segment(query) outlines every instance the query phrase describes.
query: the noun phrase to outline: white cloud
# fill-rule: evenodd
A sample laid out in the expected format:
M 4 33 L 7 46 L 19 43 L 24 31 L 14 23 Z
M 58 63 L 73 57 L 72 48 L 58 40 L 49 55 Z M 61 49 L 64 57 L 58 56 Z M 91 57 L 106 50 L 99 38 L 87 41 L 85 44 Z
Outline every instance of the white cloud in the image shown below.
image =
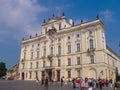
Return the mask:
M 100 12 L 101 17 L 102 15 L 103 20 L 109 21 L 113 21 L 114 20 L 113 16 L 113 12 L 109 10 L 105 10 L 105 11 Z
M 47 8 L 42 6 L 37 3 L 37 0 L 0 0 L 0 35 L 4 35 L 3 36 L 2 38 L 7 37 L 9 37 L 9 35 L 6 35 L 5 32 L 9 33 L 9 34 L 14 36 L 12 37 L 21 36 L 22 33 L 28 34 L 32 34 L 34 32 L 32 31 L 37 32 L 38 32 L 38 27 L 40 30 L 41 25 L 40 27 L 40 23 L 37 22 L 38 18 L 37 15 L 39 14 L 40 16 L 40 13 L 47 10 Z M 39 23 L 39 27 L 38 25 Z M 4 33 L 3 31 L 4 29 Z M 39 29 L 39 33 L 40 31 Z M 19 35 L 16 35 L 17 34 Z

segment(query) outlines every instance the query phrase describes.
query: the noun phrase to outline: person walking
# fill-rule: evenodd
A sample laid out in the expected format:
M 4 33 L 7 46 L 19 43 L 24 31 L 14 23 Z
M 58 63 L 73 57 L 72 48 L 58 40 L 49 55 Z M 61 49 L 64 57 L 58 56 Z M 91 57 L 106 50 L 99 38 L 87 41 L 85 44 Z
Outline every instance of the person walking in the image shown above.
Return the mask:
M 45 87 L 47 90 L 49 86 L 48 81 L 48 77 L 46 77 L 45 82 Z
M 112 79 L 109 80 L 110 86 L 112 89 Z
M 44 78 L 42 78 L 41 81 L 41 85 L 45 84 L 44 83 Z
M 39 84 L 39 79 L 37 75 L 36 78 L 36 83 Z
M 63 86 L 64 82 L 64 75 L 61 79 L 61 88 Z
M 114 90 L 118 90 L 118 86 L 116 81 L 115 83 L 114 88 Z
M 94 90 L 92 86 L 92 81 L 91 83 L 90 81 L 88 90 Z

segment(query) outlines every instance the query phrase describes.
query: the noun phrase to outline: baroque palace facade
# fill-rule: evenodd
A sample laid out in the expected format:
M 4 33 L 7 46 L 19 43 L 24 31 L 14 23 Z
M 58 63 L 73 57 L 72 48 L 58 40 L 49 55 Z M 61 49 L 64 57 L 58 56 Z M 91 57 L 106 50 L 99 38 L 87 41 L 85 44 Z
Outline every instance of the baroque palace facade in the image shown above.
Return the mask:
M 37 76 L 40 80 L 43 78 L 48 77 L 49 79 L 50 80 L 55 79 L 60 82 L 60 78 L 63 76 L 66 78 L 64 79 L 80 77 L 85 78 L 85 77 L 99 79 L 97 78 L 111 79 L 115 80 L 115 76 L 116 68 L 120 71 L 120 59 L 118 55 L 116 54 L 107 46 L 105 36 L 105 30 L 104 25 L 100 20 L 98 15 L 96 19 L 88 22 L 83 22 L 82 19 L 79 25 L 74 25 L 74 23 L 71 19 L 67 21 L 65 15 L 63 14 L 63 15 L 58 17 L 53 15 L 52 18 L 47 21 L 44 20 L 43 24 L 42 22 L 42 30 L 41 35 L 37 35 L 37 33 L 33 38 L 31 35 L 29 39 L 23 39 L 21 43 L 21 52 L 19 66 L 18 73 L 19 71 L 19 80 L 35 80 Z

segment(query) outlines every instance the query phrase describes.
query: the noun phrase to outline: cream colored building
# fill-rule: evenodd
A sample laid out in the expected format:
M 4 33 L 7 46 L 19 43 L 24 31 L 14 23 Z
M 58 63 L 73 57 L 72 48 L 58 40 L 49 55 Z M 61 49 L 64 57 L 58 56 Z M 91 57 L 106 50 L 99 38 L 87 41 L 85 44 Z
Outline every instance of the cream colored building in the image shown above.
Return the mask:
M 50 81 L 54 78 L 59 81 L 62 76 L 64 76 L 66 80 L 68 78 L 79 77 L 86 78 L 84 77 L 99 79 L 97 78 L 111 79 L 115 80 L 115 73 L 116 67 L 120 72 L 120 58 L 106 45 L 105 32 L 104 24 L 102 23 L 98 17 L 94 20 L 87 22 L 83 22 L 82 19 L 79 25 L 74 25 L 73 19 L 67 20 L 63 13 L 63 15 L 59 17 L 53 15 L 52 18 L 47 21 L 44 20 L 43 24 L 42 22 L 42 30 L 41 35 L 35 35 L 35 37 L 30 36 L 30 38 L 28 39 L 23 39 L 21 43 L 21 53 L 19 65 L 19 75 L 20 75 L 19 79 L 28 80 L 35 80 L 37 76 L 41 81 L 41 78 L 48 77 Z

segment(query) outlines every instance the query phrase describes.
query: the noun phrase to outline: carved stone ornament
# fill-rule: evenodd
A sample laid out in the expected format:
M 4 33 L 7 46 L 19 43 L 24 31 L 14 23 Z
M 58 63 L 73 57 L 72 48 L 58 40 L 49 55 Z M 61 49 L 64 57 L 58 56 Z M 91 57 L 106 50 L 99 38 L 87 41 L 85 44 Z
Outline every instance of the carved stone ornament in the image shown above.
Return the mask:
M 55 27 L 52 27 L 52 29 L 49 29 L 47 32 L 47 36 L 48 34 L 49 39 L 53 40 L 56 39 L 56 35 L 57 31 Z

